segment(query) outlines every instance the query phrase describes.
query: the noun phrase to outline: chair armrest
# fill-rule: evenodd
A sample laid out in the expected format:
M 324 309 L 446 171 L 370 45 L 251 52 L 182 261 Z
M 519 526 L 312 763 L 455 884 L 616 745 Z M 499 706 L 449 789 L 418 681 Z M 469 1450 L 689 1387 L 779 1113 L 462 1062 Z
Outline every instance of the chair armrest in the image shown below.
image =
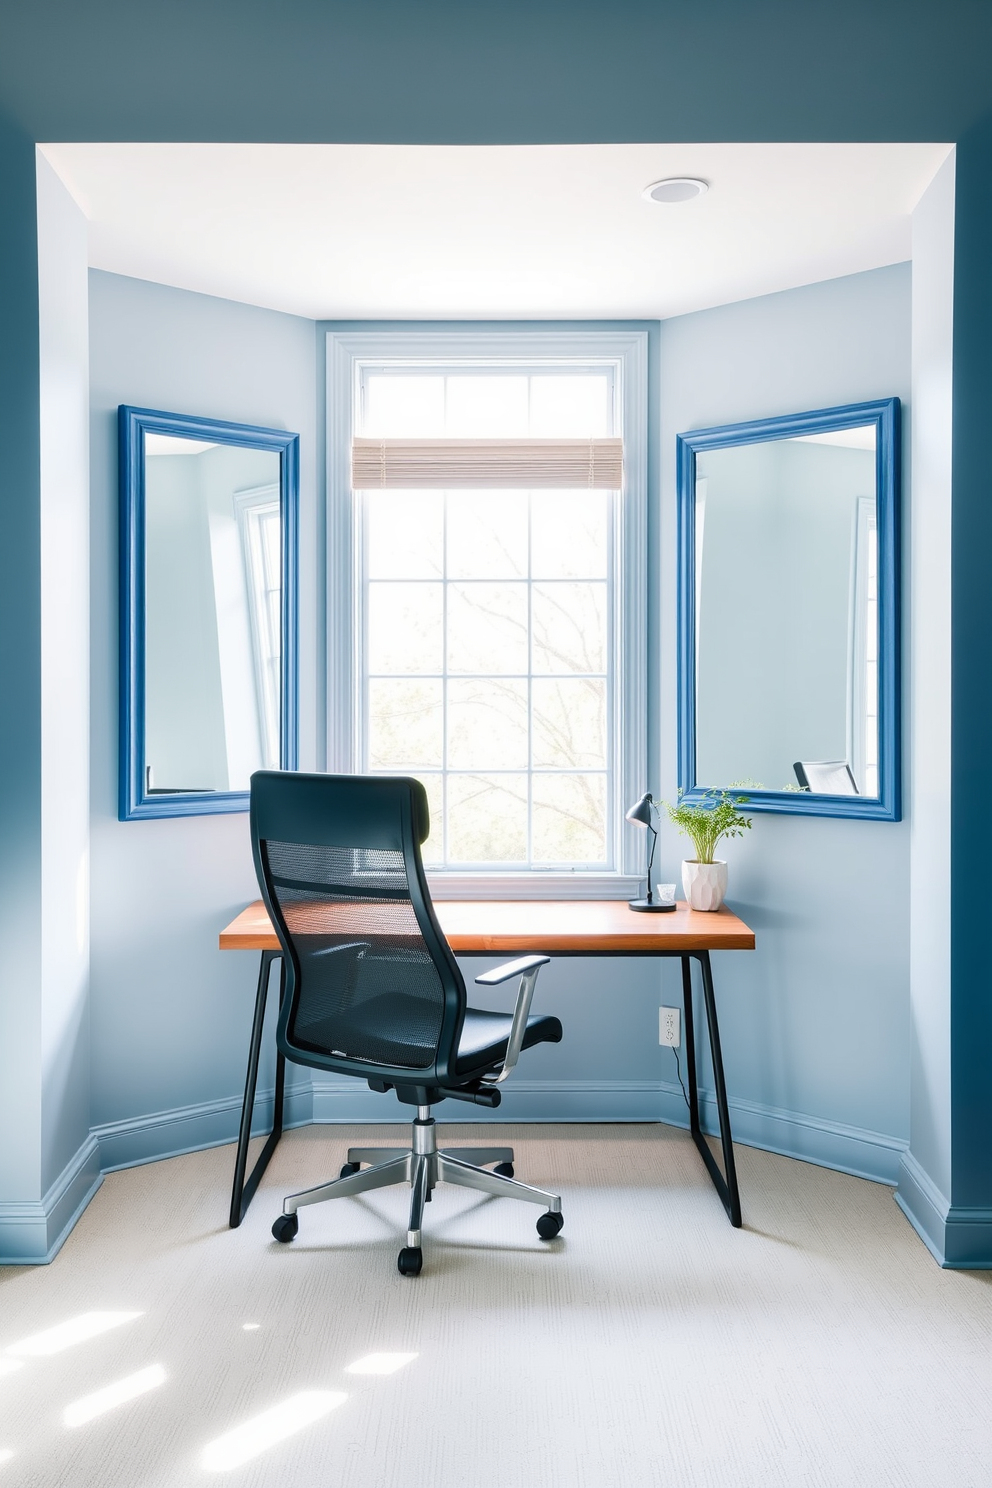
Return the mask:
M 517 974 L 521 975 L 533 968 L 546 964 L 550 961 L 550 957 L 539 955 L 531 955 L 523 957 L 502 965 L 488 972 L 481 974 L 475 978 L 476 984 L 485 985 L 497 985 Z
M 510 1033 L 502 1066 L 496 1076 L 484 1076 L 484 1083 L 497 1084 L 506 1079 L 517 1062 L 522 1046 L 539 969 L 550 961 L 550 957 L 542 955 L 532 955 L 520 958 L 474 978 L 477 984 L 496 985 L 519 973 L 520 980 Z

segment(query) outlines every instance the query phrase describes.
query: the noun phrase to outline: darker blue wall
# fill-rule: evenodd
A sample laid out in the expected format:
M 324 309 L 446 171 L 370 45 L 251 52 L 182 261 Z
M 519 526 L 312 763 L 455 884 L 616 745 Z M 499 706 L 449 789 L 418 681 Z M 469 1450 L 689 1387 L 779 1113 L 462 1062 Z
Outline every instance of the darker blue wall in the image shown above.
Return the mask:
M 992 648 L 992 522 L 987 451 L 992 385 L 992 8 L 988 0 L 693 0 L 537 0 L 227 0 L 31 0 L 3 0 L 0 16 L 0 104 L 14 124 L 0 126 L 0 403 L 5 584 L 0 589 L 3 712 L 18 725 L 0 730 L 0 803 L 4 824 L 0 880 L 11 887 L 36 850 L 39 761 L 37 284 L 32 140 L 194 140 L 499 142 L 699 140 L 944 140 L 958 143 L 954 382 L 953 1023 L 953 1203 L 992 1204 L 992 1002 L 987 993 L 984 911 L 987 833 L 974 815 L 970 797 L 988 761 L 988 657 Z
M 37 807 L 40 789 L 40 638 L 37 622 L 40 607 L 39 408 L 38 281 L 34 142 L 0 116 L 0 445 L 5 451 L 0 477 L 5 555 L 0 593 L 0 707 L 4 716 L 0 732 L 0 817 L 4 836 L 17 835 L 26 813 Z
M 0 1192 L 12 1183 L 17 1193 L 38 1161 L 41 1070 L 21 1057 L 23 1048 L 38 1049 L 41 955 L 41 639 L 39 339 L 35 164 L 34 141 L 0 115 L 0 447 L 5 452 L 0 468 L 0 561 L 3 575 L 0 585 L 0 942 L 5 947 L 3 1014 L 0 1024 L 0 1125 L 7 1133 L 25 1131 L 23 1145 L 0 1147 Z
M 451 143 L 690 140 L 956 140 L 979 119 L 991 102 L 992 6 L 985 0 L 594 0 L 168 0 L 3 0 L 0 42 L 0 99 L 37 140 L 336 140 Z
M 992 1207 L 992 992 L 986 931 L 989 917 L 988 884 L 983 869 L 989 853 L 989 830 L 980 807 L 981 782 L 988 773 L 992 751 L 992 466 L 989 455 L 989 433 L 992 422 L 992 122 L 989 116 L 960 140 L 957 151 L 953 381 L 952 567 L 952 778 L 951 1067 L 952 1199 L 955 1206 Z

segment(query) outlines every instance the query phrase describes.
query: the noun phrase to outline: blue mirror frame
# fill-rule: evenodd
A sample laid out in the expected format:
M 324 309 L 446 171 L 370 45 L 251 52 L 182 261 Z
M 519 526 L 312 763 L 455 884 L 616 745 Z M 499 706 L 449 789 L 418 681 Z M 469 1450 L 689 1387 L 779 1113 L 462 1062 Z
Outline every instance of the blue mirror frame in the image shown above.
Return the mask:
M 686 803 L 700 803 L 706 790 L 725 788 L 730 782 L 696 782 L 696 623 L 695 502 L 697 454 L 710 450 L 875 424 L 876 432 L 876 508 L 878 567 L 878 750 L 879 794 L 875 797 L 817 794 L 805 791 L 777 791 L 742 787 L 749 811 L 897 821 L 901 815 L 900 677 L 900 549 L 899 526 L 900 462 L 900 404 L 895 398 L 692 431 L 676 436 L 678 489 L 678 784 Z
M 128 820 L 248 811 L 249 791 L 179 792 L 165 796 L 148 794 L 145 787 L 145 497 L 144 434 L 153 432 L 278 453 L 280 458 L 281 562 L 282 573 L 281 622 L 280 768 L 296 769 L 298 760 L 298 558 L 299 436 L 285 431 L 121 405 L 118 412 L 120 507 L 120 589 L 119 820 Z

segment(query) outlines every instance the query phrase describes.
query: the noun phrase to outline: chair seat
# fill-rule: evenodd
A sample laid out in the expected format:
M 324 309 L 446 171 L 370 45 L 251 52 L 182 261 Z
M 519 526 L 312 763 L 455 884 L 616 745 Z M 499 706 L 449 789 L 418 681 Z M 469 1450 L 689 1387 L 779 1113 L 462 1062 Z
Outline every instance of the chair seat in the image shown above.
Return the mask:
M 512 1024 L 512 1016 L 508 1014 L 467 1008 L 457 1053 L 455 1068 L 459 1076 L 469 1075 L 476 1071 L 480 1073 L 502 1062 L 505 1055 Z M 560 1042 L 562 1038 L 562 1025 L 557 1017 L 532 1015 L 528 1019 L 522 1047 L 526 1049 L 542 1042 Z
M 296 1024 L 295 1039 L 300 1048 L 339 1048 L 344 1056 L 358 1048 L 371 1049 L 378 1060 L 418 1068 L 418 1063 L 410 1058 L 411 1048 L 424 1047 L 424 1066 L 431 1060 L 430 1035 L 424 1032 L 438 1016 L 438 1009 L 418 998 L 390 992 L 368 1000 L 347 1015 L 338 1014 L 332 1019 L 314 1019 Z M 467 1008 L 454 1068 L 458 1077 L 480 1074 L 503 1061 L 512 1025 L 511 1014 Z M 528 1020 L 522 1048 L 526 1049 L 541 1042 L 561 1042 L 563 1028 L 557 1017 L 532 1015 Z

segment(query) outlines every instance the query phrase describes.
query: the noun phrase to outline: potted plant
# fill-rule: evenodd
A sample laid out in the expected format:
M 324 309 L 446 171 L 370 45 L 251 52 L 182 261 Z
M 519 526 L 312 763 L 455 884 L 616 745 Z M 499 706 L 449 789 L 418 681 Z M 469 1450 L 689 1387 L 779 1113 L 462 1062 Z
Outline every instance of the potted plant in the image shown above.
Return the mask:
M 727 883 L 727 866 L 725 861 L 713 859 L 714 850 L 722 837 L 740 837 L 753 823 L 738 810 L 746 803 L 746 796 L 732 796 L 729 791 L 705 791 L 699 804 L 692 805 L 683 803 L 681 791 L 676 804 L 664 803 L 669 818 L 675 826 L 692 840 L 696 851 L 695 858 L 682 861 L 682 880 L 685 896 L 692 909 L 711 911 L 718 910 L 725 896 Z

